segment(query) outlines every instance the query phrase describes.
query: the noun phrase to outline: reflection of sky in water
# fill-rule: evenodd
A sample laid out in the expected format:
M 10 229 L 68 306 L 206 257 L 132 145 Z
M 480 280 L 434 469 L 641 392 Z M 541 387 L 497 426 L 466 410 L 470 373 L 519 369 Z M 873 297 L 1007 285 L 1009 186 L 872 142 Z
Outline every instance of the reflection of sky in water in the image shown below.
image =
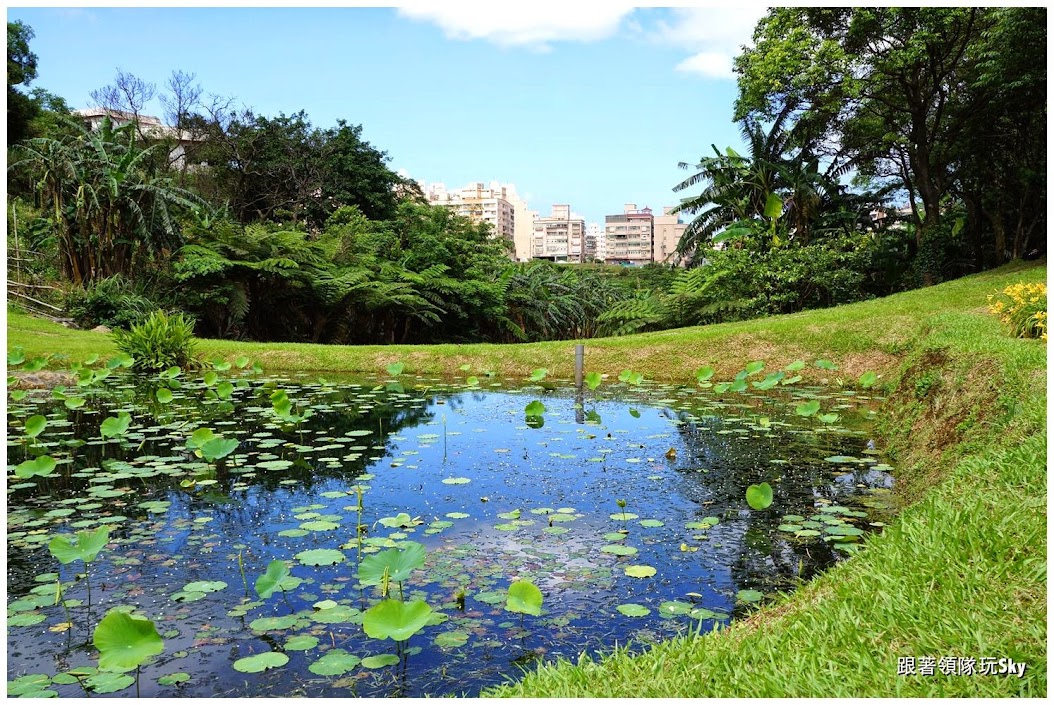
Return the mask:
M 360 388 L 344 401 L 335 401 L 300 433 L 287 434 L 286 444 L 256 451 L 289 456 L 289 445 L 343 445 L 313 453 L 308 475 L 257 468 L 234 467 L 232 478 L 245 480 L 227 496 L 160 488 L 134 498 L 171 500 L 169 513 L 114 528 L 130 541 L 99 558 L 99 613 L 113 604 L 135 604 L 180 634 L 170 636 L 152 675 L 180 670 L 215 674 L 208 682 L 192 681 L 180 694 L 259 694 L 228 666 L 233 659 L 273 648 L 272 642 L 313 627 L 308 621 L 289 634 L 256 635 L 243 626 L 253 619 L 307 609 L 319 599 L 344 600 L 364 609 L 376 598 L 357 589 L 352 564 L 314 568 L 294 564 L 292 572 L 306 581 L 288 603 L 275 596 L 240 619 L 226 616 L 244 590 L 236 558 L 241 551 L 250 586 L 271 558 L 289 560 L 301 550 L 332 547 L 354 539 L 355 495 L 321 496 L 353 489 L 356 479 L 342 471 L 351 446 L 367 460 L 363 520 L 373 538 L 391 534 L 377 520 L 405 512 L 423 522 L 405 537 L 427 544 L 430 570 L 416 572 L 405 588 L 425 592 L 436 609 L 461 588 L 468 594 L 466 614 L 443 608 L 452 619 L 410 640 L 424 650 L 410 659 L 409 694 L 470 692 L 519 672 L 507 662 L 524 652 L 500 625 L 519 618 L 473 598 L 480 593 L 505 590 L 516 577 L 531 578 L 545 594 L 545 615 L 527 620 L 531 648 L 568 657 L 622 643 L 641 633 L 659 635 L 687 625 L 687 619 L 626 618 L 614 610 L 620 603 L 637 602 L 656 610 L 664 600 L 686 600 L 724 614 L 735 611 L 737 590 L 785 588 L 807 558 L 807 574 L 835 555 L 827 545 L 812 543 L 809 551 L 776 530 L 781 514 L 812 514 L 823 500 L 841 502 L 861 491 L 860 485 L 889 487 L 889 475 L 857 465 L 831 465 L 825 456 L 862 454 L 866 437 L 848 433 L 816 435 L 816 422 L 781 416 L 779 402 L 752 401 L 750 408 L 724 406 L 686 415 L 691 396 L 674 391 L 663 407 L 585 398 L 581 410 L 567 393 L 443 393 L 426 404 L 421 423 L 387 433 L 391 421 L 366 418 L 350 423 L 325 415 L 376 401 Z M 251 676 L 251 682 L 273 684 L 276 694 L 328 695 L 326 682 L 305 670 L 318 654 L 276 672 Z M 9 675 L 36 668 L 39 652 L 55 659 L 56 639 L 17 630 L 9 638 Z M 326 625 L 326 639 L 359 655 L 391 651 L 392 644 L 363 639 L 359 626 Z M 38 549 L 9 575 L 9 589 L 23 595 L 51 561 Z M 194 580 L 224 580 L 227 590 L 190 604 L 171 603 L 170 596 Z M 773 511 L 746 511 L 743 496 L 747 484 L 771 481 L 776 497 Z M 466 648 L 443 654 L 430 643 L 437 633 L 460 628 L 463 621 L 473 636 Z M 311 513 L 337 522 L 338 529 L 281 537 L 279 531 L 296 530 Z M 638 554 L 622 558 L 599 551 L 619 528 L 630 529 L 622 544 L 638 549 Z M 545 403 L 544 426 L 530 429 L 525 422 L 523 407 L 534 398 Z M 361 680 L 359 694 L 393 694 L 379 677 Z M 654 578 L 638 579 L 623 574 L 626 565 L 649 565 L 658 569 Z M 244 424 L 246 433 L 257 433 L 238 452 L 251 451 L 264 436 L 256 422 Z M 721 522 L 710 529 L 689 529 L 686 523 L 713 516 Z M 133 516 L 123 497 L 108 507 Z M 638 518 L 623 522 L 616 499 Z M 63 667 L 92 663 L 82 652 Z M 370 430 L 372 435 L 342 436 L 355 427 Z M 562 509 L 575 520 L 549 522 Z M 227 420 L 223 433 L 243 427 L 238 421 Z M 429 528 L 433 521 L 453 521 L 448 529 Z M 660 520 L 664 526 L 641 527 L 644 519 Z M 452 478 L 469 478 L 466 484 L 444 484 Z M 497 516 L 519 510 L 517 520 Z M 515 521 L 533 523 L 500 530 Z M 169 656 L 186 649 L 186 660 Z M 568 533 L 546 533 L 550 525 Z

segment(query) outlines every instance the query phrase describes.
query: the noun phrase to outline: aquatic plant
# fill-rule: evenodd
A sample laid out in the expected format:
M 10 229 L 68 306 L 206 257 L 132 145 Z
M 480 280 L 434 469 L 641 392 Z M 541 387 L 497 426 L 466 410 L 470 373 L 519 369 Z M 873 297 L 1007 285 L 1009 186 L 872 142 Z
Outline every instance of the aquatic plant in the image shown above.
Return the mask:
M 402 597 L 402 584 L 414 570 L 424 566 L 426 553 L 425 548 L 421 543 L 408 541 L 398 548 L 393 548 L 370 555 L 362 559 L 357 572 L 357 576 L 363 585 L 377 585 L 381 587 L 382 596 L 388 596 L 388 582 L 395 582 L 399 585 L 400 597 Z
M 772 504 L 773 498 L 773 492 L 771 487 L 766 481 L 759 484 L 748 486 L 745 495 L 747 503 L 752 509 L 759 510 L 763 510 L 767 508 Z
M 90 565 L 109 541 L 109 528 L 104 526 L 91 531 L 83 530 L 78 532 L 72 537 L 62 534 L 55 536 L 48 544 L 49 551 L 61 564 L 66 565 L 74 561 L 79 560 L 85 564 L 85 579 L 87 588 L 88 606 L 91 607 Z
M 120 607 L 109 610 L 99 623 L 93 633 L 93 644 L 99 652 L 99 670 L 121 672 L 135 669 L 136 673 L 135 679 L 138 698 L 140 669 L 141 665 L 164 650 L 163 641 L 152 621 L 144 616 L 129 613 Z
M 175 366 L 182 368 L 194 367 L 199 364 L 196 358 L 196 341 L 193 335 L 194 319 L 179 313 L 171 316 L 158 309 L 142 322 L 132 325 L 128 330 L 116 329 L 110 334 L 119 351 L 128 355 L 133 359 L 133 369 L 144 371 L 156 371 Z

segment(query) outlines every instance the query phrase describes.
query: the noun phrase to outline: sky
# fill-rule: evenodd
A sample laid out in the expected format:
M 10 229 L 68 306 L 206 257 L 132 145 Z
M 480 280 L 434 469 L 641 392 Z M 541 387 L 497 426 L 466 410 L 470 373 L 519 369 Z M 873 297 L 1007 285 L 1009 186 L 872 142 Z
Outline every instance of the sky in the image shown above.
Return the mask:
M 35 31 L 29 47 L 38 56 L 38 75 L 30 87 L 42 87 L 64 98 L 75 109 L 91 105 L 90 92 L 112 83 L 119 69 L 156 84 L 160 91 L 174 70 L 193 74 L 205 93 L 235 98 L 236 104 L 270 117 L 304 110 L 312 124 L 326 129 L 341 119 L 362 127 L 362 138 L 389 156 L 388 166 L 409 177 L 455 189 L 478 181 L 512 183 L 533 209 L 547 216 L 553 204 L 568 204 L 588 222 L 600 222 L 630 202 L 658 213 L 692 193 L 672 188 L 692 173 L 677 166 L 712 153 L 711 146 L 741 148 L 742 140 L 732 116 L 736 87 L 731 60 L 749 40 L 764 7 L 746 2 L 687 8 L 636 8 L 616 2 L 405 3 L 396 8 L 243 6 L 219 8 L 203 6 L 164 7 L 108 6 L 51 7 L 15 1 L 8 9 L 8 21 L 21 20 Z M 164 112 L 157 100 L 143 112 L 161 116 Z

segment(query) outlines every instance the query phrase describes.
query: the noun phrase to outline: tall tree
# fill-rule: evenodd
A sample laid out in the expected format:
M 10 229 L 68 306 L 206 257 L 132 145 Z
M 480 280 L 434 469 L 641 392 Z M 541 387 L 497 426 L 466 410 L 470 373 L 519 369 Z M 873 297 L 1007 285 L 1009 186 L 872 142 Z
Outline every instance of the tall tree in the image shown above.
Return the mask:
M 754 46 L 735 59 L 740 91 L 736 106 L 736 118 L 772 119 L 788 106 L 793 106 L 800 135 L 856 168 L 861 174 L 896 178 L 912 208 L 924 282 L 932 281 L 941 268 L 934 250 L 949 227 L 942 222 L 949 196 L 953 196 L 965 145 L 985 105 L 1006 115 L 1019 108 L 1012 105 L 991 105 L 998 94 L 995 84 L 978 80 L 985 47 L 995 48 L 993 33 L 1001 22 L 999 13 L 1017 14 L 1024 9 L 933 7 L 895 8 L 871 7 L 863 8 L 781 8 L 771 10 L 755 27 Z M 1045 22 L 1028 23 L 1037 46 L 1045 46 Z M 997 51 L 1009 52 L 1006 44 Z
M 8 50 L 7 59 L 7 144 L 12 145 L 30 136 L 30 123 L 39 111 L 37 104 L 27 95 L 15 87 L 20 86 L 28 87 L 37 75 L 37 56 L 29 50 L 29 42 L 35 36 L 32 28 L 20 21 L 7 23 Z

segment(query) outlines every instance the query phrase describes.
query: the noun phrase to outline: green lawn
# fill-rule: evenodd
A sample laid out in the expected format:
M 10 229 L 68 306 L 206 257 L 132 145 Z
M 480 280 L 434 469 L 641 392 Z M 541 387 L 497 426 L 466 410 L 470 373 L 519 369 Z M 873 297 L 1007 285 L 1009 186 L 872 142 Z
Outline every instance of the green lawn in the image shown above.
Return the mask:
M 1046 346 L 1040 341 L 1011 339 L 986 309 L 986 295 L 1018 281 L 1046 281 L 1046 266 L 1016 264 L 991 272 L 870 302 L 753 321 L 586 341 L 586 369 L 614 375 L 628 367 L 652 379 L 687 381 L 695 368 L 709 363 L 726 379 L 750 360 L 761 359 L 772 369 L 798 359 L 828 358 L 842 367 L 833 375 L 808 365 L 809 381 L 851 379 L 868 369 L 882 373 L 887 394 L 885 436 L 897 467 L 898 493 L 911 504 L 862 553 L 723 632 L 662 642 L 637 657 L 620 651 L 601 660 L 547 665 L 488 695 L 525 697 L 902 696 L 1046 696 Z M 555 377 L 572 376 L 573 342 L 514 345 L 368 346 L 356 347 L 202 341 L 205 358 L 247 355 L 271 370 L 378 372 L 391 361 L 405 361 L 407 373 L 455 374 L 462 363 L 516 377 L 547 366 Z M 62 351 L 73 359 L 114 352 L 107 336 L 65 329 L 9 312 L 8 348 L 21 344 L 28 356 Z M 985 675 L 897 676 L 898 657 L 973 657 L 1011 658 L 1028 666 L 1023 678 Z

